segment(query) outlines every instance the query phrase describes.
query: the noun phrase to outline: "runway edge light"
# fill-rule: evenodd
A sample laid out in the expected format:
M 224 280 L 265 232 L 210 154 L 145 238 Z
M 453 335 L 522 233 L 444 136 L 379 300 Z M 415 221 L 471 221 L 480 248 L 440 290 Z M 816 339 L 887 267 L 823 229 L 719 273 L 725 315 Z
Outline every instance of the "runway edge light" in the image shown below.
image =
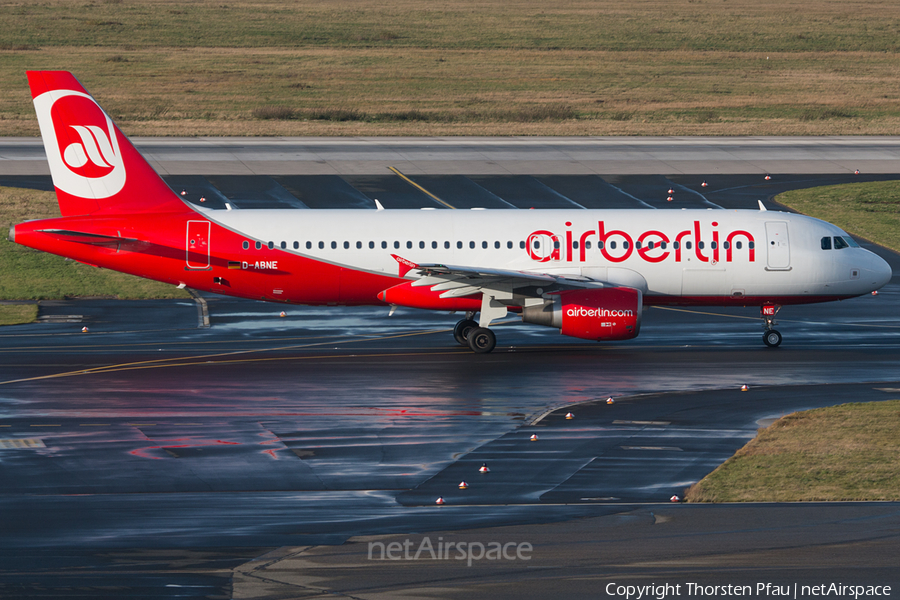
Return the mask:
M 611 405 L 615 403 L 615 401 L 612 397 L 608 397 L 610 398 L 607 398 L 606 403 L 609 405 Z
M 459 484 L 459 489 L 464 490 L 468 488 L 469 487 L 467 483 L 468 482 L 462 481 Z
M 434 502 L 438 505 L 443 505 L 445 502 L 443 498 L 444 497 L 440 497 Z
M 743 392 L 749 391 L 749 386 L 745 384 L 741 386 L 740 390 Z
M 483 463 L 481 467 L 479 469 L 479 473 L 486 473 L 490 472 L 490 470 L 486 463 Z
M 535 434 L 534 434 L 529 438 L 531 442 L 532 441 L 536 441 L 538 440 L 538 436 Z
M 566 419 L 569 420 L 574 419 L 574 414 L 570 412 L 568 412 L 565 416 Z

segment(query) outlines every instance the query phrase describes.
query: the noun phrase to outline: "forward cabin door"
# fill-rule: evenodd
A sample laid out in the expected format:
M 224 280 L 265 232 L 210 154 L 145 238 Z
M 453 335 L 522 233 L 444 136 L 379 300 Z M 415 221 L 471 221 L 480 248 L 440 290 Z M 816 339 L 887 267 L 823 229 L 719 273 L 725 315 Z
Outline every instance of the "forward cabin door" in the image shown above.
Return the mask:
M 186 242 L 186 260 L 187 268 L 192 269 L 208 269 L 210 266 L 210 222 L 206 221 L 194 221 L 192 220 L 187 222 Z
M 787 222 L 782 222 L 765 222 L 767 242 L 767 270 L 790 270 L 790 252 L 788 230 Z

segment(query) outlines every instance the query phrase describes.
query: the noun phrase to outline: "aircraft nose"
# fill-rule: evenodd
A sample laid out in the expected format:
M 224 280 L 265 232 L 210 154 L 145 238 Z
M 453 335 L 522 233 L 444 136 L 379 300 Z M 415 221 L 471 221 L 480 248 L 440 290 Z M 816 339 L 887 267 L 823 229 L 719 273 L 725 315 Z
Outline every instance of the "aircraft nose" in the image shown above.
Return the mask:
M 889 263 L 877 255 L 873 255 L 873 259 L 870 268 L 873 274 L 874 284 L 874 289 L 878 289 L 890 282 L 893 276 L 893 271 Z

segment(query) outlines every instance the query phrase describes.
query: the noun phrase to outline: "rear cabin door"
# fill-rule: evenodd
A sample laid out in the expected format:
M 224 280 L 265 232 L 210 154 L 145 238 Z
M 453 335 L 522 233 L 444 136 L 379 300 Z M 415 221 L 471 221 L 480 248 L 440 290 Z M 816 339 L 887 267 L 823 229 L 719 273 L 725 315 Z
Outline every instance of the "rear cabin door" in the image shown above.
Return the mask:
M 210 222 L 206 221 L 192 221 L 187 221 L 186 246 L 186 258 L 187 268 L 192 269 L 208 269 L 210 265 L 210 246 L 209 242 L 210 234 Z
M 788 229 L 787 222 L 782 222 L 765 222 L 767 241 L 767 262 L 768 270 L 790 270 L 790 253 Z

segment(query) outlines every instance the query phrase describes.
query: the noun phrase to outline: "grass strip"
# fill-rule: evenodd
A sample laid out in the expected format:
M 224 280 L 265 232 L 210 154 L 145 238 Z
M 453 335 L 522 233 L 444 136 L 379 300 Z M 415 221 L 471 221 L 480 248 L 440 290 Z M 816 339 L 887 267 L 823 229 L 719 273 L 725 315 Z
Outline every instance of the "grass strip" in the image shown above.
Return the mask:
M 789 191 L 776 196 L 775 201 L 804 214 L 830 222 L 851 233 L 896 251 L 900 253 L 900 181 L 876 182 L 828 186 Z
M 0 304 L 0 326 L 17 324 L 30 323 L 36 320 L 38 315 L 38 308 L 37 304 L 5 304 Z
M 881 402 L 855 403 L 800 412 L 785 416 L 761 431 L 758 436 L 712 473 L 692 487 L 685 495 L 688 502 L 751 502 L 840 501 L 900 501 L 900 446 L 897 442 L 897 432 L 900 425 L 900 399 Z
M 895 73 L 900 47 L 900 3 L 889 0 L 853 4 L 834 0 L 649 0 L 632 4 L 611 0 L 563 0 L 549 4 L 535 0 L 486 3 L 474 0 L 377 2 L 298 0 L 177 1 L 173 0 L 45 0 L 40 3 L 0 0 L 4 23 L 0 36 L 0 136 L 38 134 L 24 75 L 26 69 L 68 69 L 75 73 L 129 135 L 831 135 L 900 133 L 900 82 Z

